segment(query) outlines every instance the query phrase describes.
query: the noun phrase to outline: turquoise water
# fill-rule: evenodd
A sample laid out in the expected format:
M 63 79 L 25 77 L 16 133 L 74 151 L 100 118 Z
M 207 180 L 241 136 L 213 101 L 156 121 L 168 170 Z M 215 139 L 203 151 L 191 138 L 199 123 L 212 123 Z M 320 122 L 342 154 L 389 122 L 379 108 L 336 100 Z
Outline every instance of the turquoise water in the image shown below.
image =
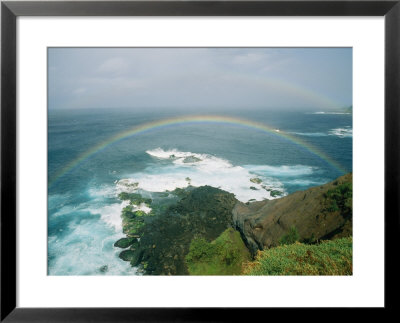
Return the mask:
M 128 275 L 136 273 L 136 269 L 118 258 L 119 249 L 113 247 L 113 243 L 122 236 L 120 213 L 124 205 L 117 198 L 118 193 L 129 189 L 128 183 L 139 183 L 139 192 L 150 197 L 153 193 L 191 185 L 211 185 L 233 192 L 240 201 L 271 199 L 270 191 L 275 190 L 284 195 L 328 182 L 343 174 L 352 171 L 352 115 L 293 111 L 269 111 L 244 109 L 240 111 L 197 111 L 202 114 L 234 117 L 262 123 L 282 133 L 287 133 L 314 147 L 334 161 L 336 166 L 307 149 L 276 134 L 237 125 L 208 123 L 175 125 L 151 130 L 123 139 L 93 154 L 64 173 L 62 171 L 82 154 L 119 133 L 145 123 L 187 115 L 184 111 L 161 110 L 143 111 L 133 111 L 126 109 L 75 110 L 49 111 L 48 128 L 48 168 L 49 186 L 48 209 L 48 274 L 54 275 Z M 254 183 L 249 180 L 258 177 L 262 183 Z M 103 272 L 98 269 L 107 265 L 107 271 Z

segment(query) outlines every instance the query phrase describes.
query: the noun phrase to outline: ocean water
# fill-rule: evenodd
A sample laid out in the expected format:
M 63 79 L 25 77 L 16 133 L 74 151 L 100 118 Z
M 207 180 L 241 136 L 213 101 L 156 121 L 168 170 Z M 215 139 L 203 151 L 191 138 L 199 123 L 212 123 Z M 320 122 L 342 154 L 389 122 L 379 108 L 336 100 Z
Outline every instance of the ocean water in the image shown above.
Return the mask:
M 239 111 L 197 111 L 196 115 L 207 115 L 237 118 L 268 126 L 272 131 L 264 131 L 247 123 L 203 122 L 170 124 L 160 127 L 149 128 L 126 137 L 117 135 L 136 127 L 165 119 L 186 116 L 188 112 L 168 110 L 134 111 L 127 109 L 49 110 L 48 126 L 48 275 L 135 275 L 137 270 L 117 257 L 121 249 L 113 247 L 114 242 L 123 236 L 120 214 L 126 203 L 117 198 L 118 192 L 136 190 L 145 196 L 179 187 L 209 185 L 234 193 L 242 202 L 276 198 L 271 192 L 278 191 L 284 195 L 328 182 L 352 170 L 352 115 L 344 113 L 251 110 L 245 108 Z M 250 182 L 256 176 L 261 183 Z M 133 183 L 138 183 L 138 188 L 133 187 Z M 121 138 L 113 142 L 112 137 Z

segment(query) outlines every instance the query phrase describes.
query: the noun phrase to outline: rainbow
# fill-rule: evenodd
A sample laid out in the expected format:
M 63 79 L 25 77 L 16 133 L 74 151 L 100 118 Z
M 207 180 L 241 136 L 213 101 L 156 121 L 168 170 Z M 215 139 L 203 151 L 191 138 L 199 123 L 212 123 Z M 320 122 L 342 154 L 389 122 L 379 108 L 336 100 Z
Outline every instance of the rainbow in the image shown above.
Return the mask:
M 119 133 L 96 145 L 67 164 L 67 165 L 57 172 L 49 182 L 49 187 L 59 178 L 63 176 L 75 168 L 95 154 L 120 141 L 129 137 L 142 134 L 146 132 L 159 130 L 168 127 L 176 126 L 184 124 L 200 124 L 204 123 L 232 125 L 244 127 L 274 135 L 288 141 L 301 147 L 320 158 L 343 174 L 347 172 L 341 165 L 321 151 L 311 145 L 296 137 L 284 132 L 270 127 L 264 124 L 244 119 L 232 117 L 212 115 L 203 115 L 191 116 L 185 116 L 160 120 L 143 124 Z
M 343 103 L 341 103 L 321 93 L 313 91 L 307 88 L 294 83 L 279 79 L 262 76 L 251 76 L 241 73 L 233 73 L 230 71 L 226 71 L 230 74 L 230 79 L 234 79 L 237 83 L 258 85 L 258 86 L 272 90 L 278 93 L 282 93 L 289 94 L 296 97 L 301 98 L 301 101 L 306 102 L 313 104 L 320 109 L 325 110 L 334 110 L 343 107 Z M 305 106 L 302 108 L 310 108 L 310 106 Z

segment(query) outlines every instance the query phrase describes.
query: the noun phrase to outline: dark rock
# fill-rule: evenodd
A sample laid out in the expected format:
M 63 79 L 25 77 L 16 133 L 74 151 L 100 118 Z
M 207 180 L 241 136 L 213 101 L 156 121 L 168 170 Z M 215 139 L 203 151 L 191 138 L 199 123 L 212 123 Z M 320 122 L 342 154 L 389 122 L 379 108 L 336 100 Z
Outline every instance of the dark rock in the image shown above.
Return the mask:
M 137 239 L 132 237 L 133 238 L 122 238 L 115 242 L 114 245 L 116 247 L 125 249 L 134 244 L 137 243 Z
M 189 157 L 185 157 L 183 161 L 185 163 L 191 163 L 200 162 L 201 160 L 201 159 L 194 156 L 187 156 Z
M 216 239 L 221 233 L 231 226 L 232 222 L 232 210 L 237 201 L 233 194 L 224 191 L 210 186 L 186 189 L 182 199 L 175 204 L 167 208 L 163 213 L 156 217 L 144 227 L 142 233 L 139 244 L 134 256 L 131 261 L 131 266 L 136 266 L 142 263 L 146 263 L 145 273 L 157 275 L 181 275 L 188 274 L 184 259 L 189 250 L 190 243 L 195 236 L 203 237 L 209 241 Z
M 126 261 L 130 261 L 134 258 L 135 254 L 135 251 L 131 250 L 127 249 L 129 250 L 125 250 L 120 253 L 119 256 L 122 260 Z
M 282 196 L 282 192 L 277 190 L 270 190 L 270 194 L 272 198 L 273 197 Z
M 137 266 L 141 263 L 142 259 L 143 259 L 144 251 L 143 249 L 140 249 L 138 250 L 132 254 L 130 261 L 132 266 L 136 267 Z
M 254 183 L 259 184 L 263 181 L 262 180 L 258 178 L 251 178 L 250 181 Z
M 108 271 L 108 265 L 104 265 L 100 267 L 99 270 L 101 273 L 104 273 Z

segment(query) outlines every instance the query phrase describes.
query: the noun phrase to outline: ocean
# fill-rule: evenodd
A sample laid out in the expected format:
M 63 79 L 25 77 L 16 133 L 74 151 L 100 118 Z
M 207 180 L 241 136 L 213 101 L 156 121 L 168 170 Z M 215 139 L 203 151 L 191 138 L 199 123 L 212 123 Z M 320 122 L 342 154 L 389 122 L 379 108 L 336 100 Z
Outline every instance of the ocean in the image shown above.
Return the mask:
M 48 116 L 48 275 L 138 275 L 135 267 L 117 257 L 121 250 L 112 245 L 119 239 L 125 236 L 122 232 L 121 212 L 126 203 L 118 199 L 118 194 L 123 191 L 137 191 L 146 197 L 152 198 L 159 192 L 171 191 L 178 187 L 210 185 L 234 193 L 237 199 L 244 202 L 275 198 L 326 183 L 352 170 L 352 117 L 351 113 L 252 109 L 233 110 L 200 109 L 194 113 L 171 108 L 167 109 L 120 109 L 50 110 Z

